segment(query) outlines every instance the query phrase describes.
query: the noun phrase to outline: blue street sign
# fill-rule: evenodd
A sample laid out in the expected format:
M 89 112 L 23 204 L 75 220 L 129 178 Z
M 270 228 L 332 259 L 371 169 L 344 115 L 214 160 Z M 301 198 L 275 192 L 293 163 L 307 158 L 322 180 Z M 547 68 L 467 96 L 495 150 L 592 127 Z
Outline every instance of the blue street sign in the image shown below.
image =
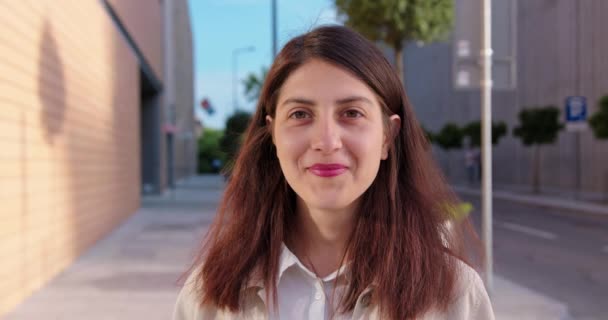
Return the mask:
M 572 131 L 576 131 L 585 130 L 587 123 L 587 104 L 586 97 L 582 96 L 568 96 L 565 101 L 565 106 L 566 124 L 567 130 Z
M 586 97 L 582 96 L 571 96 L 566 98 L 566 122 L 573 122 L 586 121 L 587 117 L 587 106 Z

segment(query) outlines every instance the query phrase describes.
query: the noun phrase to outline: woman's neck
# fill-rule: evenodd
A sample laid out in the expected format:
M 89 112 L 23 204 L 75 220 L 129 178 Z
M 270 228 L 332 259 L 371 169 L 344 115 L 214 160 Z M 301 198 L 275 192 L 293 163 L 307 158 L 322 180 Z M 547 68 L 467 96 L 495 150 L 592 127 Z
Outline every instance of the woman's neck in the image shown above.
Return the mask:
M 355 204 L 345 208 L 337 210 L 327 210 L 309 207 L 300 199 L 298 199 L 297 211 L 296 232 L 294 239 L 295 253 L 301 261 L 316 272 L 318 277 L 325 277 L 338 269 L 343 259 L 349 238 L 354 227 L 355 215 Z

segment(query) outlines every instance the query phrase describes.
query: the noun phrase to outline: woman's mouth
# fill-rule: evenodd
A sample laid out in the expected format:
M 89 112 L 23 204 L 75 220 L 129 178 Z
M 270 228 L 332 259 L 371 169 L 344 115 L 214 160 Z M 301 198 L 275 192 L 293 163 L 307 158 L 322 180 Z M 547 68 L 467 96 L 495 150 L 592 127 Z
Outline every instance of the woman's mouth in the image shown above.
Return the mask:
M 309 168 L 310 172 L 320 177 L 332 177 L 340 175 L 345 172 L 348 168 L 347 166 L 340 164 L 333 163 L 329 164 L 323 164 L 317 163 L 310 167 Z

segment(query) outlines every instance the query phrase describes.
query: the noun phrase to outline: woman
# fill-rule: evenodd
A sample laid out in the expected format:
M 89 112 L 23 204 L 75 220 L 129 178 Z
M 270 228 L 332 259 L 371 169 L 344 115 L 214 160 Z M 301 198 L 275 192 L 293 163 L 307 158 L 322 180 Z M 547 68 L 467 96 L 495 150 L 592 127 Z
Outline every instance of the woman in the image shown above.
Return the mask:
M 199 258 L 178 298 L 174 316 L 175 320 L 219 319 L 493 319 L 492 309 L 480 278 L 463 260 L 463 247 L 456 240 L 458 234 L 448 214 L 457 202 L 432 162 L 426 138 L 414 115 L 397 74 L 378 49 L 360 35 L 344 27 L 330 26 L 317 29 L 291 40 L 280 52 L 267 75 L 255 113 L 248 129 L 216 218 Z

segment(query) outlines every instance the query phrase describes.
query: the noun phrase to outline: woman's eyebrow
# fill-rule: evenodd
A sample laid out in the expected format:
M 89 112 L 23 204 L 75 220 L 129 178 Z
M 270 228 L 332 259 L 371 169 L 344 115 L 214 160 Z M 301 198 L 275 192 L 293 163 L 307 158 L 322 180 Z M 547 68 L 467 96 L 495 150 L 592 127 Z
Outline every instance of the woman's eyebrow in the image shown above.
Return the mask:
M 373 102 L 367 98 L 362 96 L 351 96 L 349 97 L 343 98 L 336 101 L 336 104 L 346 104 L 354 102 L 362 102 L 366 103 L 370 105 L 373 105 Z
M 285 100 L 281 105 L 281 106 L 293 103 L 297 104 L 301 104 L 313 106 L 315 105 L 315 102 L 311 100 L 303 98 L 297 97 L 293 97 L 295 98 L 290 98 Z
M 372 101 L 365 97 L 361 96 L 351 96 L 339 99 L 335 101 L 336 104 L 341 105 L 350 103 L 355 102 L 361 102 L 366 103 L 370 105 L 373 105 Z M 315 101 L 304 98 L 299 97 L 290 98 L 285 100 L 281 105 L 281 106 L 293 103 L 307 105 L 312 106 L 316 105 Z

